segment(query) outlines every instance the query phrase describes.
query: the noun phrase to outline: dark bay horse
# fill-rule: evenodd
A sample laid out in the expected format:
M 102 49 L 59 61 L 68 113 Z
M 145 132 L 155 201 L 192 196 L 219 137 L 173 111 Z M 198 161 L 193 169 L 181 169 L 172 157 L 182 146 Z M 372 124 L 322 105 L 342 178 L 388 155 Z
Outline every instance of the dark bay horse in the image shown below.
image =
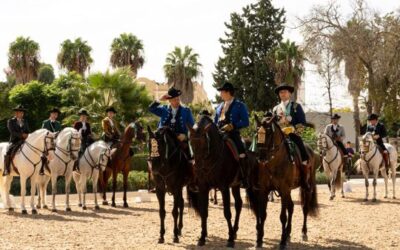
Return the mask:
M 121 139 L 117 144 L 115 149 L 112 150 L 111 159 L 105 171 L 100 176 L 100 185 L 103 192 L 103 205 L 108 205 L 106 194 L 107 184 L 110 177 L 112 174 L 112 187 L 113 191 L 112 200 L 112 206 L 116 208 L 115 198 L 115 194 L 117 183 L 117 176 L 120 171 L 123 175 L 123 188 L 124 192 L 123 197 L 124 207 L 128 207 L 127 199 L 128 177 L 130 169 L 131 159 L 132 155 L 130 149 L 131 144 L 134 137 L 137 136 L 138 128 L 136 123 L 131 123 L 126 127 Z
M 224 210 L 224 215 L 228 223 L 229 236 L 227 246 L 234 247 L 236 235 L 239 227 L 239 220 L 242 207 L 242 200 L 240 194 L 240 184 L 232 187 L 232 193 L 235 200 L 235 206 L 236 214 L 233 226 L 230 218 L 232 217 L 230 206 L 230 185 L 234 182 L 235 176 L 239 170 L 239 163 L 234 156 L 226 144 L 226 142 L 222 137 L 217 127 L 209 117 L 205 116 L 201 116 L 196 129 L 190 128 L 190 141 L 194 154 L 195 161 L 194 170 L 194 177 L 199 189 L 198 193 L 188 190 L 189 202 L 201 218 L 201 235 L 198 241 L 198 246 L 203 246 L 206 240 L 207 234 L 208 200 L 209 190 L 216 188 L 221 191 L 222 195 Z
M 164 243 L 165 225 L 164 223 L 166 214 L 165 207 L 165 195 L 167 191 L 173 195 L 174 201 L 172 213 L 174 221 L 174 237 L 173 242 L 178 244 L 183 226 L 183 216 L 184 202 L 182 192 L 184 186 L 188 180 L 189 175 L 191 172 L 191 168 L 182 148 L 181 142 L 177 138 L 174 132 L 170 128 L 166 127 L 160 128 L 154 134 L 148 126 L 149 138 L 149 142 L 151 170 L 156 189 L 156 193 L 159 204 L 160 228 L 160 234 L 159 243 Z
M 307 179 L 303 171 L 299 166 L 301 162 L 298 150 L 297 149 L 293 160 L 290 155 L 290 149 L 288 145 L 284 134 L 274 118 L 268 119 L 264 119 L 261 123 L 256 116 L 258 128 L 258 158 L 258 163 L 254 165 L 250 175 L 250 186 L 247 190 L 250 206 L 256 216 L 257 242 L 257 247 L 262 247 L 264 232 L 264 225 L 267 215 L 266 211 L 269 193 L 275 190 L 281 198 L 281 210 L 280 219 L 282 226 L 282 232 L 280 246 L 281 249 L 285 249 L 290 238 L 292 223 L 292 217 L 294 208 L 294 204 L 291 197 L 291 190 L 300 187 L 300 196 L 303 212 L 303 226 L 302 230 L 303 236 L 303 240 L 307 240 L 307 215 L 316 216 L 318 212 L 317 193 L 315 177 L 316 168 L 319 164 L 317 155 L 306 144 L 306 150 L 310 157 L 309 164 L 311 178 Z

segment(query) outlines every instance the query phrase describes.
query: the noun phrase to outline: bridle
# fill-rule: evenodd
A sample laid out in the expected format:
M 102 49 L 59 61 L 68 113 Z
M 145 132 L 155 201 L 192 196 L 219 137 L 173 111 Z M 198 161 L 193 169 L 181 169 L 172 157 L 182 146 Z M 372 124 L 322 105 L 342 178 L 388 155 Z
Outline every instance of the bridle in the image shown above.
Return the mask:
M 73 148 L 73 145 L 75 145 L 75 141 L 80 140 L 80 137 L 74 137 L 73 134 L 74 134 L 71 130 L 68 140 L 67 148 L 65 149 L 61 148 L 61 147 L 56 145 L 56 149 L 57 149 L 54 154 L 60 161 L 64 163 L 65 168 L 64 169 L 64 174 L 63 174 L 64 176 L 67 170 L 67 167 L 70 162 L 78 160 L 77 159 L 77 158 L 74 154 L 74 153 L 79 151 L 80 149 L 80 147 Z M 57 150 L 63 154 L 61 155 L 63 155 L 69 158 L 66 162 L 58 153 L 57 155 Z
M 371 152 L 371 147 L 373 143 L 373 141 L 369 140 L 367 140 L 366 136 L 364 136 L 361 141 L 360 154 L 361 152 L 361 159 L 365 161 L 367 165 L 368 169 L 370 169 L 370 161 L 374 158 L 378 151 L 378 147 L 376 146 L 375 145 L 375 149 L 372 155 L 369 159 L 366 159 L 367 154 Z
M 43 158 L 47 157 L 49 155 L 49 151 L 54 151 L 55 149 L 54 136 L 50 136 L 50 131 L 47 131 L 45 136 L 43 140 L 44 146 L 43 150 L 33 145 L 27 141 L 25 141 L 19 150 L 26 160 L 28 160 L 33 167 L 36 168 L 36 166 L 43 162 Z M 41 157 L 39 161 L 35 163 L 28 157 L 24 151 L 25 147 L 25 146 L 37 155 Z
M 261 160 L 259 156 L 259 159 L 257 160 L 265 165 L 269 162 L 274 159 L 275 155 L 281 148 L 285 143 L 285 136 L 284 136 L 282 131 L 278 128 L 279 138 L 279 142 L 277 145 L 274 139 L 274 136 L 276 133 L 277 128 L 275 126 L 274 117 L 272 117 L 272 118 L 268 120 L 263 122 L 259 128 L 257 130 L 257 148 L 261 149 L 265 154 L 265 159 Z M 272 136 L 267 137 L 267 133 L 268 131 L 269 133 L 268 134 L 272 134 Z M 265 139 L 268 138 L 268 141 Z M 261 150 L 260 153 L 261 155 Z
M 100 170 L 101 169 L 105 169 L 107 166 L 107 164 L 111 157 L 111 149 L 107 146 L 99 156 L 97 163 L 93 158 L 93 157 L 90 153 L 89 147 L 82 156 L 91 168 L 91 177 L 93 174 L 94 169 Z M 103 158 L 106 157 L 107 163 L 104 164 L 105 159 Z
M 333 139 L 327 135 L 323 136 L 321 134 L 318 140 L 318 148 L 320 148 L 320 155 L 323 156 L 323 161 L 327 163 L 329 170 L 332 172 L 331 164 L 336 160 L 339 155 L 339 150 L 337 146 L 333 143 Z M 329 150 L 334 149 L 332 148 L 336 148 L 336 153 L 334 157 L 329 161 L 326 159 L 326 155 Z M 328 146 L 328 141 L 327 137 L 328 138 L 331 140 L 332 144 L 332 146 Z

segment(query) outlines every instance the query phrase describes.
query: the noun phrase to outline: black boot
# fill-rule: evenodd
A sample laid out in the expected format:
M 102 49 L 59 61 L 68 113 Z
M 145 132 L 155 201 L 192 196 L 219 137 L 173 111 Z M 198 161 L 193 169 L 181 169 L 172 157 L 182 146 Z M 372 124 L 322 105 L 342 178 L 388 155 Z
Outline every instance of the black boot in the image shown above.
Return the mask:
M 4 160 L 4 165 L 3 176 L 6 176 L 10 174 L 11 158 L 12 157 L 8 154 L 6 154 Z
M 39 175 L 44 175 L 45 173 L 44 174 L 44 169 L 47 163 L 47 157 L 43 155 L 41 157 L 42 164 L 41 162 L 41 167 L 39 171 Z

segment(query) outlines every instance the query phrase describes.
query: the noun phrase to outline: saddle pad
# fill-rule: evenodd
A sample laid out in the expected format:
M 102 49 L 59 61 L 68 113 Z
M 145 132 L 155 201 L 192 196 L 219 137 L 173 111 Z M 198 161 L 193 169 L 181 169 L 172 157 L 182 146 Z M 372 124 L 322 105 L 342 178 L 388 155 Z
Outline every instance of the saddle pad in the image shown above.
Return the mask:
M 235 159 L 235 160 L 239 161 L 239 153 L 237 148 L 235 144 L 232 139 L 228 138 L 225 138 L 224 140 L 227 146 L 230 150 Z

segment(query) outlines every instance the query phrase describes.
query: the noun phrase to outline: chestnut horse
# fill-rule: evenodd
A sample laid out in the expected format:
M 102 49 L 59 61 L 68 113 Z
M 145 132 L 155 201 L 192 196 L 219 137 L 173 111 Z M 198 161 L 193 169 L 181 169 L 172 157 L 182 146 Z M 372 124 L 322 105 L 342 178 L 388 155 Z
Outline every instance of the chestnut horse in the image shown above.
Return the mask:
M 173 242 L 178 244 L 183 226 L 183 216 L 184 202 L 182 192 L 184 185 L 187 184 L 191 172 L 191 168 L 189 165 L 188 158 L 185 154 L 181 143 L 177 138 L 175 134 L 170 128 L 166 127 L 160 128 L 154 134 L 148 126 L 150 155 L 149 160 L 152 176 L 155 183 L 156 190 L 156 194 L 159 204 L 160 228 L 160 234 L 159 243 L 164 243 L 165 226 L 164 223 L 166 214 L 165 207 L 165 194 L 167 192 L 173 195 L 174 200 L 172 213 L 174 221 L 174 237 Z
M 189 202 L 201 218 L 201 226 L 202 228 L 201 235 L 198 241 L 198 246 L 205 245 L 207 234 L 208 200 L 208 196 L 211 189 L 217 189 L 221 191 L 222 195 L 224 210 L 224 215 L 228 225 L 229 235 L 227 247 L 234 247 L 236 236 L 239 226 L 239 220 L 242 207 L 242 200 L 240 194 L 240 183 L 231 187 L 234 182 L 235 177 L 239 168 L 239 162 L 228 147 L 215 123 L 207 116 L 201 116 L 199 121 L 195 128 L 190 128 L 190 141 L 194 154 L 195 161 L 194 170 L 194 177 L 198 185 L 199 190 L 198 194 L 188 189 L 188 194 Z M 236 214 L 233 226 L 230 218 L 232 217 L 230 206 L 230 187 L 232 188 L 232 193 L 235 200 L 235 206 Z
M 128 207 L 127 199 L 128 177 L 130 169 L 132 153 L 130 147 L 132 143 L 133 138 L 138 137 L 138 133 L 139 127 L 136 123 L 131 123 L 126 127 L 121 139 L 116 145 L 116 149 L 112 150 L 111 159 L 106 169 L 100 176 L 100 186 L 103 193 L 103 205 L 109 205 L 106 196 L 106 192 L 108 180 L 112 174 L 112 189 L 113 193 L 111 206 L 116 207 L 115 198 L 115 194 L 117 183 L 117 176 L 120 171 L 123 175 L 123 206 Z
M 306 145 L 306 149 L 309 156 L 310 177 L 308 181 L 303 171 L 299 166 L 301 162 L 298 150 L 295 153 L 291 154 L 291 149 L 284 134 L 274 118 L 268 119 L 264 119 L 261 123 L 256 116 L 258 130 L 257 147 L 258 163 L 253 165 L 250 176 L 250 187 L 246 190 L 249 198 L 251 208 L 256 216 L 257 242 L 257 247 L 262 247 L 264 232 L 264 225 L 267 215 L 266 211 L 268 199 L 268 194 L 272 191 L 277 191 L 281 199 L 281 211 L 280 218 L 282 226 L 282 232 L 280 244 L 280 249 L 285 249 L 290 238 L 292 223 L 292 217 L 294 208 L 294 204 L 291 197 L 291 190 L 300 187 L 300 198 L 302 206 L 304 219 L 302 231 L 303 235 L 303 240 L 307 240 L 307 215 L 315 216 L 318 212 L 317 194 L 315 176 L 315 170 L 318 165 L 318 158 L 311 148 Z

